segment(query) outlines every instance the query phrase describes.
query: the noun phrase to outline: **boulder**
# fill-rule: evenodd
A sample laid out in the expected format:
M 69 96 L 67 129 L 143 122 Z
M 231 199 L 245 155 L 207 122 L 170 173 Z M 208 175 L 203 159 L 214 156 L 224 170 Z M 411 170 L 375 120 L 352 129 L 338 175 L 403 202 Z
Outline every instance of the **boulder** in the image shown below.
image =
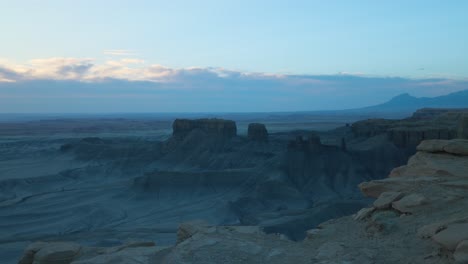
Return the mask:
M 68 264 L 72 262 L 74 258 L 78 256 L 81 246 L 75 243 L 69 242 L 51 242 L 47 243 L 41 242 L 37 242 L 39 243 L 34 243 L 29 246 L 26 251 L 22 258 L 19 262 L 21 264 Z
M 376 198 L 378 198 L 382 193 L 387 192 L 391 192 L 400 190 L 402 185 L 403 185 L 399 180 L 398 178 L 387 178 L 389 179 L 381 180 L 375 180 L 367 182 L 363 182 L 358 185 L 359 188 L 363 194 L 369 197 Z
M 434 223 L 432 224 L 426 225 L 418 229 L 417 233 L 418 237 L 425 239 L 430 238 L 432 238 L 434 235 L 443 230 L 447 227 L 447 224 L 445 223 Z
M 468 263 L 468 240 L 463 240 L 465 241 L 460 242 L 457 246 L 454 253 L 454 258 L 457 264 L 458 263 Z
M 420 151 L 427 152 L 431 153 L 444 152 L 444 147 L 451 141 L 449 140 L 424 140 L 417 146 L 417 150 Z
M 458 224 L 454 224 L 450 225 L 445 229 L 439 232 L 432 237 L 432 239 L 443 247 L 447 249 L 452 251 L 456 249 L 459 243 L 465 240 L 468 240 L 468 223 L 460 223 Z
M 375 202 L 374 200 L 373 206 L 378 209 L 386 209 L 391 207 L 392 202 L 396 201 L 403 197 L 403 194 L 400 192 L 383 192 Z
M 268 133 L 266 128 L 264 124 L 258 123 L 250 123 L 248 127 L 248 137 L 250 140 L 257 141 L 265 142 L 268 141 Z
M 427 200 L 426 199 L 423 195 L 414 193 L 406 196 L 397 201 L 393 202 L 392 205 L 393 208 L 403 213 L 412 213 L 416 207 L 417 207 L 424 204 Z
M 189 119 L 176 119 L 173 123 L 173 136 L 178 137 L 183 137 L 185 136 L 194 130 L 200 130 L 212 136 L 219 136 L 228 138 L 236 136 L 237 132 L 236 124 L 234 121 L 214 118 L 210 119 L 206 118 L 204 119 L 197 119 L 193 120 Z
M 372 207 L 370 208 L 364 208 L 359 211 L 354 215 L 353 219 L 359 221 L 359 220 L 363 220 L 371 216 L 375 209 L 376 208 Z
M 468 156 L 468 140 L 465 140 L 461 139 L 459 140 L 453 140 L 448 143 L 444 148 L 444 151 L 451 154 L 459 155 L 464 156 Z
M 42 248 L 44 247 L 49 243 L 45 242 L 34 242 L 27 247 L 24 252 L 23 255 L 19 261 L 18 264 L 32 264 L 34 261 L 34 255 Z

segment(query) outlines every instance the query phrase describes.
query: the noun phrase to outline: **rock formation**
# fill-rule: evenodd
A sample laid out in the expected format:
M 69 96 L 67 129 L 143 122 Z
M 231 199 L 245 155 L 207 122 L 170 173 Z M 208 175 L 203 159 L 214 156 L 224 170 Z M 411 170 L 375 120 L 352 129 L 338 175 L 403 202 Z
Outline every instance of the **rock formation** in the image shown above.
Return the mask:
M 39 263 L 43 257 L 64 256 L 68 263 L 78 264 L 93 263 L 228 263 L 387 263 L 468 263 L 468 191 L 468 140 L 428 140 L 418 145 L 418 153 L 411 158 L 407 165 L 394 169 L 388 178 L 363 183 L 359 185 L 364 194 L 377 199 L 371 207 L 362 209 L 354 215 L 328 221 L 307 232 L 306 240 L 299 242 L 293 242 L 280 235 L 263 233 L 260 227 L 251 226 L 210 226 L 204 222 L 195 221 L 180 225 L 178 233 L 178 244 L 170 248 L 157 247 L 150 243 L 146 243 L 109 248 L 98 248 L 82 247 L 72 244 L 59 247 L 52 247 L 47 243 L 32 244 L 25 252 L 21 264 Z
M 258 123 L 250 123 L 248 127 L 248 137 L 250 140 L 264 142 L 268 141 L 268 133 L 266 128 L 264 124 Z
M 410 117 L 402 120 L 374 119 L 359 121 L 352 124 L 351 130 L 355 137 L 368 138 L 374 137 L 380 135 L 386 135 L 388 140 L 400 148 L 414 149 L 422 140 L 437 139 L 451 139 L 468 137 L 463 131 L 464 127 L 468 127 L 468 121 L 463 121 L 468 113 L 468 109 L 436 109 L 426 108 L 417 111 Z
M 231 120 L 218 119 L 214 118 L 208 119 L 197 119 L 193 120 L 189 119 L 176 119 L 173 123 L 173 136 L 179 137 L 183 137 L 195 130 L 199 130 L 210 135 L 215 136 L 219 136 L 228 138 L 236 136 L 237 132 L 237 128 L 235 122 Z
M 416 147 L 421 141 L 431 139 L 451 139 L 456 138 L 456 130 L 447 128 L 427 127 L 402 127 L 390 129 L 387 131 L 387 135 L 390 141 L 392 141 L 396 146 L 401 147 Z
M 320 138 L 319 136 L 311 133 L 305 141 L 302 136 L 298 136 L 293 140 L 289 141 L 288 146 L 288 150 L 293 150 L 309 152 L 318 152 L 323 146 L 321 143 Z

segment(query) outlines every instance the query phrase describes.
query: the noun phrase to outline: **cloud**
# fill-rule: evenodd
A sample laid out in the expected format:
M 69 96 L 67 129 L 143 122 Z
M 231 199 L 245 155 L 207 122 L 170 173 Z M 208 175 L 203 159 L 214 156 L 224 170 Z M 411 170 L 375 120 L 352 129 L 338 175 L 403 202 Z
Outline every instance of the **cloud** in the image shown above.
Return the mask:
M 116 49 L 110 49 L 108 50 L 104 50 L 104 52 L 102 52 L 106 55 L 121 56 L 132 56 L 137 55 L 136 52 L 132 51 L 133 50 Z
M 21 65 L 4 61 L 0 67 L 0 98 L 18 98 L 9 102 L 0 101 L 0 112 L 6 112 L 5 108 L 20 110 L 26 107 L 32 107 L 38 102 L 44 102 L 40 109 L 50 109 L 55 104 L 60 111 L 59 105 L 66 107 L 65 101 L 71 105 L 80 103 L 78 109 L 91 110 L 85 106 L 94 102 L 97 110 L 101 106 L 105 108 L 112 104 L 114 109 L 121 106 L 121 112 L 132 111 L 289 111 L 338 109 L 360 107 L 384 102 L 396 95 L 403 93 L 409 93 L 416 96 L 436 96 L 467 89 L 468 80 L 443 78 L 409 79 L 411 78 L 368 76 L 350 73 L 333 75 L 304 75 L 245 72 L 216 67 L 198 67 L 174 68 L 156 64 L 148 64 L 142 60 L 129 58 L 113 59 L 98 64 L 93 58 L 50 58 L 32 60 Z M 126 97 L 130 100 L 120 100 Z
M 20 74 L 15 71 L 10 69 L 4 68 L 0 66 L 0 82 L 15 82 L 15 80 L 19 79 L 22 77 L 21 74 Z
M 138 59 L 125 58 L 121 60 L 123 63 L 130 64 L 144 64 L 145 62 L 144 60 Z

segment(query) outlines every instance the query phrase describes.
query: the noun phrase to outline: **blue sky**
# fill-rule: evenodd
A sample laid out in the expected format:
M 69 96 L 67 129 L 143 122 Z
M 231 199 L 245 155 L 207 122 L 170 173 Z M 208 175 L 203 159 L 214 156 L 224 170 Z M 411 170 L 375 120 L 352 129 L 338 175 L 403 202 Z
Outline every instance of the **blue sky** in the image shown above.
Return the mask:
M 28 82 L 31 86 L 36 81 L 52 80 L 97 83 L 118 79 L 124 81 L 127 96 L 139 96 L 132 87 L 140 81 L 153 82 L 153 96 L 160 96 L 162 87 L 170 89 L 180 97 L 187 97 L 187 104 L 180 106 L 181 111 L 219 110 L 215 103 L 210 107 L 209 97 L 202 97 L 213 84 L 217 84 L 219 100 L 225 100 L 242 94 L 241 89 L 248 89 L 251 98 L 264 98 L 267 93 L 275 93 L 279 99 L 289 98 L 279 108 L 278 103 L 265 101 L 261 111 L 334 109 L 338 107 L 327 102 L 332 95 L 348 97 L 340 106 L 345 107 L 364 106 L 383 101 L 401 92 L 408 92 L 421 96 L 432 96 L 467 88 L 462 85 L 468 77 L 468 33 L 468 1 L 273 1 L 188 1 L 112 1 L 19 0 L 15 1 L 0 1 L 0 82 L 4 82 L 0 91 L 0 100 L 17 100 L 16 107 L 0 106 L 0 112 L 61 110 L 55 95 L 44 87 L 41 95 L 21 90 L 11 93 L 12 82 Z M 372 78 L 379 78 L 378 86 L 385 87 L 384 93 L 380 87 L 362 88 L 363 97 L 349 97 L 348 87 L 356 87 L 363 79 L 368 84 L 377 85 Z M 113 111 L 119 104 L 113 101 L 114 90 L 98 95 L 107 98 L 96 111 Z M 150 106 L 140 109 L 136 99 L 134 105 L 124 105 L 128 111 L 169 111 L 169 107 Z M 309 105 L 293 103 L 310 94 L 325 98 Z M 255 101 L 233 106 L 229 111 L 255 110 Z M 84 92 L 63 87 L 60 94 L 72 98 Z M 325 87 L 317 79 L 324 75 L 336 78 L 334 86 L 329 83 Z M 26 100 L 56 107 L 45 109 L 26 104 Z M 183 87 L 200 94 L 191 102 Z M 232 86 L 234 74 L 240 74 L 245 81 Z M 407 81 L 404 85 L 386 81 L 392 78 L 401 78 Z M 355 82 L 343 81 L 343 76 L 356 76 Z M 193 107 L 205 99 L 208 107 Z M 427 84 L 415 86 L 414 80 Z M 299 87 L 297 75 L 303 77 Z M 231 87 L 228 94 L 222 88 Z M 87 109 L 75 108 L 79 112 Z M 108 107 L 110 102 L 116 107 Z

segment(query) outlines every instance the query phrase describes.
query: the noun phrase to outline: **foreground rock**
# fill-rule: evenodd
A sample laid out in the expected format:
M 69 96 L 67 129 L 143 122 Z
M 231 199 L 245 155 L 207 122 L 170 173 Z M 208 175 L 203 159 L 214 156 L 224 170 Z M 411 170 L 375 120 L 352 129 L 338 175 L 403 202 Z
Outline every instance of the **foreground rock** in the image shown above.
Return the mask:
M 24 254 L 18 264 L 64 264 L 71 263 L 74 258 L 78 257 L 81 249 L 81 246 L 77 244 L 69 242 L 52 242 L 48 243 L 42 242 L 37 242 L 32 244 L 26 249 Z

